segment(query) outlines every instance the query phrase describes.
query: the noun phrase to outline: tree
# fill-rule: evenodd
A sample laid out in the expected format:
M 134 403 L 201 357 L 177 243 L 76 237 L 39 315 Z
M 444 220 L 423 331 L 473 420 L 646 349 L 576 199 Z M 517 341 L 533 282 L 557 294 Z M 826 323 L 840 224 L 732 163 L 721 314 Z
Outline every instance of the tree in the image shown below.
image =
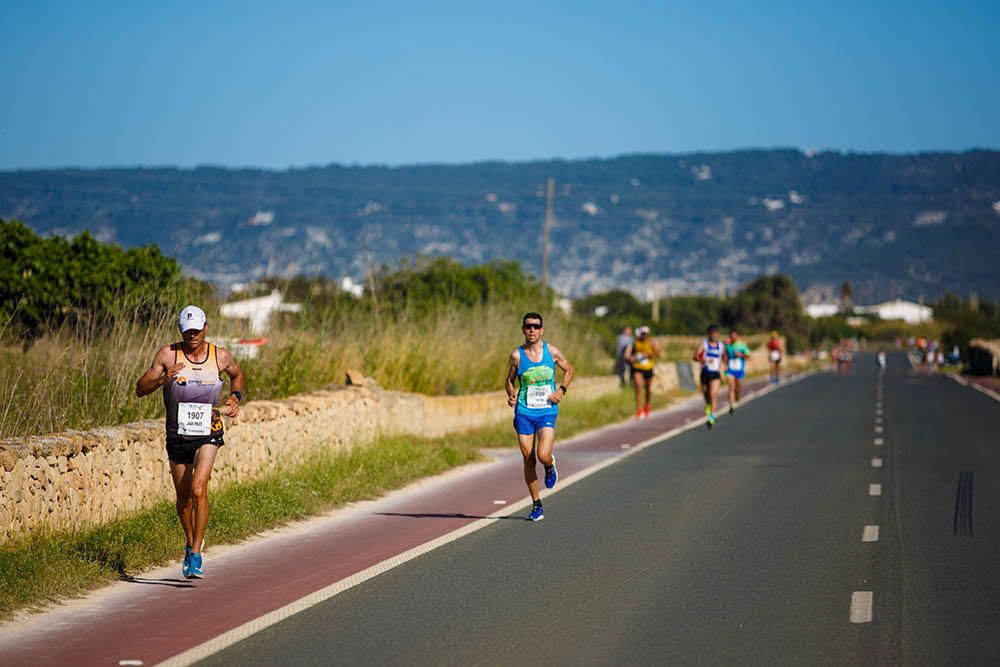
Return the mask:
M 182 281 L 180 267 L 174 259 L 163 256 L 155 245 L 124 250 L 116 246 L 99 242 L 86 232 L 70 240 L 58 236 L 42 238 L 21 222 L 0 220 L 0 321 L 10 325 L 28 344 L 43 333 L 68 321 L 92 321 L 124 312 L 130 317 L 149 320 L 166 307 L 173 308 Z

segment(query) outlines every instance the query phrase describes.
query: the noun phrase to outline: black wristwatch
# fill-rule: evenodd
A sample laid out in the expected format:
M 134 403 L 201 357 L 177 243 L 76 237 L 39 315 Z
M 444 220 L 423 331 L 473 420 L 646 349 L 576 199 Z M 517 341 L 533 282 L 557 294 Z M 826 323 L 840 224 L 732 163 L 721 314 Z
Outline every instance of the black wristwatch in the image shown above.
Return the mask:
M 567 387 L 564 385 L 560 385 L 559 388 L 560 389 L 562 390 L 564 395 L 566 395 L 568 392 Z
M 234 391 L 230 393 L 232 394 L 231 395 L 236 397 L 239 402 L 242 402 L 243 398 L 242 392 L 238 391 Z

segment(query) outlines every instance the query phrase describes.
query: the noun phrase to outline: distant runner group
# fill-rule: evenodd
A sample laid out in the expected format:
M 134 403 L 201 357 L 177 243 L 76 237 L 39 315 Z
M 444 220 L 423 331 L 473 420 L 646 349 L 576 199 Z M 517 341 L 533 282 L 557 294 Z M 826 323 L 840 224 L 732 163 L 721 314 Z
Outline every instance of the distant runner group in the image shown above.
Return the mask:
M 206 341 L 207 317 L 203 310 L 193 305 L 185 307 L 177 317 L 181 341 L 161 346 L 149 367 L 137 381 L 135 393 L 141 398 L 161 388 L 166 412 L 166 449 L 176 497 L 176 508 L 186 539 L 182 574 L 187 578 L 201 578 L 205 572 L 202 554 L 210 511 L 208 486 L 218 449 L 224 445 L 223 413 L 230 418 L 239 416 L 246 376 L 228 350 Z M 543 315 L 531 311 L 523 316 L 521 327 L 524 342 L 509 354 L 505 385 L 508 403 L 513 410 L 513 425 L 523 459 L 523 474 L 533 505 L 526 519 L 540 522 L 544 517 L 536 465 L 542 464 L 545 489 L 553 489 L 559 478 L 554 452 L 555 430 L 559 409 L 575 376 L 573 366 L 560 349 L 544 340 Z M 733 327 L 726 342 L 720 340 L 719 326 L 712 324 L 695 351 L 694 360 L 700 364 L 700 382 L 709 430 L 715 425 L 718 393 L 724 372 L 729 390 L 729 413 L 734 414 L 741 396 L 750 350 Z M 635 389 L 636 419 L 649 417 L 656 359 L 662 354 L 648 327 L 641 326 L 618 354 L 626 363 Z M 778 382 L 783 349 L 777 332 L 773 332 L 768 347 L 772 382 Z M 222 406 L 217 406 L 223 387 L 222 374 L 230 378 L 230 391 Z M 557 367 L 563 374 L 557 381 Z

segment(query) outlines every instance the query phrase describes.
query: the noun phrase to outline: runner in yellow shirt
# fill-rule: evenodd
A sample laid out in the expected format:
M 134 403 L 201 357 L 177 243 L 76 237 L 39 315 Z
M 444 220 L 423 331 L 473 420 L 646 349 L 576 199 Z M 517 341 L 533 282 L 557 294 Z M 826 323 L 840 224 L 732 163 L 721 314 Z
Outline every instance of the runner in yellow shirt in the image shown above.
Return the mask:
M 636 413 L 636 419 L 648 418 L 651 402 L 651 386 L 654 375 L 655 359 L 659 357 L 661 353 L 658 344 L 650 337 L 650 330 L 648 326 L 640 326 L 636 331 L 636 338 L 626 351 L 625 357 L 631 364 L 633 371 L 633 382 L 635 389 Z

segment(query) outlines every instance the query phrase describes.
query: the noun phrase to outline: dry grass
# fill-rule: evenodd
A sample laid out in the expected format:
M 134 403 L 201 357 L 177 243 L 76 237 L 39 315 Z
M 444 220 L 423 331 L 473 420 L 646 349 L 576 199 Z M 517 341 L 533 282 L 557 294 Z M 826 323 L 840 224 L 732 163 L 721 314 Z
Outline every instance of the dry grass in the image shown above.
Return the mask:
M 359 312 L 342 313 L 306 324 L 291 319 L 273 331 L 259 359 L 240 360 L 248 379 L 246 395 L 250 399 L 281 398 L 343 381 L 346 371 L 354 368 L 375 379 L 384 388 L 432 394 L 456 394 L 502 388 L 507 356 L 520 340 L 520 309 L 510 305 L 488 305 L 469 309 L 439 308 L 427 314 L 376 318 Z M 136 399 L 133 386 L 160 345 L 178 339 L 171 312 L 152 324 L 143 323 L 134 311 L 123 309 L 119 316 L 105 322 L 65 327 L 42 338 L 24 352 L 22 342 L 0 331 L 0 439 L 109 425 L 162 416 L 162 403 L 157 396 Z M 610 361 L 602 354 L 595 334 L 567 320 L 553 317 L 547 323 L 547 338 L 559 345 L 584 375 L 610 372 Z M 245 334 L 238 324 L 215 318 L 210 310 L 209 340 Z

